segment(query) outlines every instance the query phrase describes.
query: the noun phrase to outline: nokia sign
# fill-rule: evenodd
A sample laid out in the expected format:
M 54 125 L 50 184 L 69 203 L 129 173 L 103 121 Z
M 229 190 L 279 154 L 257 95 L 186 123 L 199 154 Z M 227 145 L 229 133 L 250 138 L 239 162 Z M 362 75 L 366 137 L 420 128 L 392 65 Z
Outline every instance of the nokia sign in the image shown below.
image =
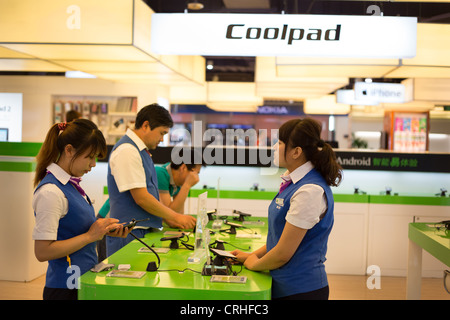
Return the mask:
M 384 58 L 412 58 L 416 55 L 417 18 L 408 17 L 312 15 L 268 14 L 212 14 L 156 13 L 152 15 L 151 38 L 151 49 L 153 53 L 167 55 L 240 56 L 294 56 L 327 57 Z
M 291 28 L 285 23 L 282 28 L 274 27 L 260 28 L 262 27 L 246 27 L 245 24 L 231 24 L 227 26 L 226 39 L 253 39 L 276 40 L 276 39 L 283 40 L 287 39 L 287 44 L 290 45 L 295 41 L 304 39 L 314 41 L 322 40 L 329 41 L 338 41 L 340 37 L 341 25 L 337 25 L 335 29 L 322 30 L 313 28 L 305 30 L 304 28 Z

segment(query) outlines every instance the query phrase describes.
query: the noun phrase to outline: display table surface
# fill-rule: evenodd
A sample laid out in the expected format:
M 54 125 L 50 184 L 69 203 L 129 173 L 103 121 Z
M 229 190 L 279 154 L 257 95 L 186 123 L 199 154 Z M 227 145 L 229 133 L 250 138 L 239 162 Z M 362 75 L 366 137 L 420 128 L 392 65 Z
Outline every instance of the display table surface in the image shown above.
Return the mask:
M 220 300 L 224 299 L 237 300 L 243 299 L 266 300 L 271 299 L 271 285 L 272 281 L 269 272 L 256 272 L 250 271 L 240 265 L 233 265 L 232 270 L 238 272 L 238 276 L 247 276 L 246 284 L 210 282 L 211 276 L 203 276 L 199 273 L 188 270 L 181 272 L 177 270 L 191 269 L 201 273 L 204 263 L 198 264 L 188 263 L 188 257 L 194 253 L 180 244 L 180 249 L 170 249 L 168 253 L 159 253 L 161 264 L 157 272 L 147 272 L 141 279 L 114 278 L 106 276 L 109 271 L 104 271 L 97 273 L 89 271 L 80 277 L 79 300 L 106 299 L 127 299 L 176 300 L 180 299 L 197 300 Z M 241 238 L 226 232 L 217 232 L 211 236 L 211 243 L 218 239 L 229 243 L 224 243 L 226 251 L 233 251 L 236 246 L 243 251 L 253 251 L 264 245 L 267 237 L 267 218 L 247 217 L 246 221 L 257 221 L 264 222 L 264 225 L 243 224 L 248 228 L 238 228 L 239 233 L 250 236 L 256 233 L 262 235 L 259 239 Z M 137 240 L 133 240 L 129 244 L 106 259 L 104 263 L 112 263 L 116 265 L 115 270 L 119 264 L 131 264 L 131 271 L 145 271 L 150 261 L 157 261 L 156 257 L 152 252 L 145 253 L 137 251 L 145 246 Z M 168 248 L 171 241 L 159 241 L 167 231 L 179 231 L 175 229 L 165 228 L 163 230 L 149 233 L 142 239 L 147 244 L 155 248 Z M 193 245 L 195 235 L 191 232 L 188 243 Z M 230 222 L 242 224 L 244 223 L 229 219 Z M 230 227 L 224 224 L 221 229 L 227 229 Z M 210 221 L 208 227 L 212 226 Z
M 407 291 L 407 299 L 412 299 L 416 300 L 420 299 L 422 263 L 422 250 L 425 250 L 433 256 L 445 264 L 450 267 L 450 233 L 445 231 L 445 227 L 438 230 L 434 227 L 429 226 L 429 223 L 410 223 L 408 231 L 409 244 L 408 253 Z

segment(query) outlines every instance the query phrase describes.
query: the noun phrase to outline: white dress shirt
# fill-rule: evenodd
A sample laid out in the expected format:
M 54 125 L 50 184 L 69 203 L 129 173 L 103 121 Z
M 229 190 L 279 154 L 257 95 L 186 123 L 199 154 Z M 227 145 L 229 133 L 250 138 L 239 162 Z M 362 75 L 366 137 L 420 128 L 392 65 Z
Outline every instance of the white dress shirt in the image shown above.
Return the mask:
M 139 152 L 147 148 L 144 143 L 131 129 L 127 129 L 126 135 L 138 146 L 139 151 L 134 146 L 129 143 L 124 143 L 117 147 L 111 154 L 109 162 L 109 165 L 111 169 L 111 173 L 114 178 L 120 193 L 126 191 L 136 188 L 146 188 L 146 177 L 144 167 Z
M 319 185 L 311 184 L 305 184 L 296 191 L 291 198 L 290 203 L 290 208 L 286 216 L 286 221 L 293 225 L 303 229 L 311 229 L 315 224 L 319 222 L 322 216 L 327 211 L 327 203 L 324 190 Z M 308 172 L 314 168 L 313 164 L 309 161 L 296 169 L 290 174 L 288 170 L 282 175 L 282 179 L 286 181 L 291 180 L 295 183 L 302 179 Z
M 60 219 L 66 215 L 68 211 L 68 201 L 61 189 L 59 189 L 54 183 L 47 183 L 39 188 L 33 195 L 32 206 L 36 215 L 35 220 L 36 222 L 33 230 L 32 237 L 33 240 L 57 240 L 57 233 Z M 52 163 L 47 168 L 55 177 L 58 180 L 64 185 L 68 183 L 71 176 L 58 165 L 56 163 Z

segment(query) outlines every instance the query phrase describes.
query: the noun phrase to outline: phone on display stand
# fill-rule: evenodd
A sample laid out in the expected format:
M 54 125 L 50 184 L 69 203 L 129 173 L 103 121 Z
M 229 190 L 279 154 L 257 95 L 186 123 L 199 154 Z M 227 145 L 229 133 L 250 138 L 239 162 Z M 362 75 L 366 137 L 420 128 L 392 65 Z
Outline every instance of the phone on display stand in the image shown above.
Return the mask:
M 140 220 L 132 219 L 131 221 L 127 223 L 123 223 L 123 227 L 126 228 L 131 228 L 135 227 L 135 226 L 137 223 L 149 220 L 151 218 L 148 218 Z M 117 229 L 113 229 L 111 230 L 109 231 L 112 232 L 113 232 Z

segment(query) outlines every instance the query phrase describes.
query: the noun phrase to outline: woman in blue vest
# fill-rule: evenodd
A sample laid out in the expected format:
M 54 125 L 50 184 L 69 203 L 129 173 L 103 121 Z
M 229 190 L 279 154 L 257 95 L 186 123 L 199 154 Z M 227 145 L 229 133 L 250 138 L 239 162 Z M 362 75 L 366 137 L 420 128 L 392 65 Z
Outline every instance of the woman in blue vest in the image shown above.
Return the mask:
M 48 261 L 48 266 L 43 296 L 44 300 L 77 299 L 78 277 L 93 267 L 97 262 L 96 241 L 101 239 L 106 233 L 113 236 L 126 237 L 130 231 L 119 224 L 117 219 L 96 219 L 94 209 L 89 198 L 79 184 L 82 176 L 90 171 L 96 164 L 96 158 L 105 156 L 107 151 L 105 139 L 94 123 L 85 119 L 77 119 L 72 122 L 55 124 L 50 129 L 37 157 L 37 163 L 34 183 L 36 187 L 33 198 L 33 207 L 36 219 L 36 223 L 32 236 L 35 243 L 35 255 L 40 262 Z M 114 232 L 107 233 L 115 228 Z
M 283 124 L 279 131 L 279 143 L 275 146 L 274 163 L 288 170 L 283 175 L 280 190 L 270 205 L 268 211 L 269 230 L 266 245 L 252 253 L 245 253 L 236 249 L 233 253 L 248 269 L 256 271 L 269 270 L 273 279 L 272 286 L 272 298 L 292 300 L 303 299 L 328 299 L 329 293 L 327 277 L 324 266 L 328 237 L 332 228 L 334 219 L 333 215 L 334 201 L 330 186 L 337 186 L 342 178 L 342 169 L 336 161 L 336 156 L 330 145 L 320 139 L 321 129 L 321 124 L 311 118 L 291 120 Z

